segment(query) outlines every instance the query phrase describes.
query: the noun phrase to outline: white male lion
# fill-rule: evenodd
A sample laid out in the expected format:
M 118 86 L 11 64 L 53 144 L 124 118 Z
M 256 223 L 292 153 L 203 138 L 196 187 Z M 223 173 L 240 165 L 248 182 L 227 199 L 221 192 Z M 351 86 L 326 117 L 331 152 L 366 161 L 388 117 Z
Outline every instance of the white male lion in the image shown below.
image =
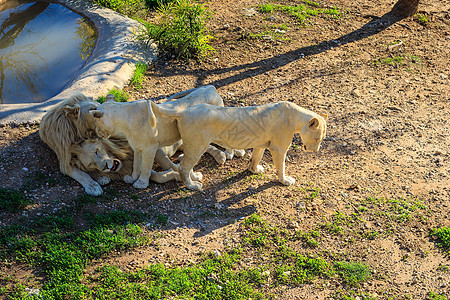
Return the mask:
M 133 150 L 125 139 L 120 137 L 105 139 L 96 138 L 85 140 L 79 143 L 72 145 L 71 150 L 73 157 L 74 164 L 81 170 L 88 173 L 92 177 L 101 185 L 107 184 L 112 180 L 121 180 L 132 172 Z M 159 183 L 164 183 L 173 180 L 181 180 L 178 172 L 173 171 L 173 162 L 167 157 L 166 153 L 172 155 L 179 148 L 181 143 L 180 143 L 158 150 L 155 160 L 165 172 L 157 172 L 152 170 L 150 179 Z
M 101 195 L 102 189 L 99 184 L 95 181 L 85 172 L 81 171 L 74 161 L 71 151 L 72 145 L 95 136 L 94 125 L 92 116 L 88 112 L 92 109 L 97 108 L 100 104 L 80 93 L 76 93 L 69 98 L 64 100 L 44 115 L 41 121 L 39 131 L 41 139 L 55 152 L 58 158 L 61 172 L 77 180 L 84 188 L 89 195 Z
M 285 175 L 285 155 L 292 141 L 294 133 L 299 133 L 303 141 L 304 149 L 317 152 L 326 133 L 326 115 L 322 116 L 290 102 L 284 102 L 272 103 L 260 106 L 244 107 L 220 107 L 206 104 L 202 104 L 180 111 L 166 108 L 151 102 L 152 109 L 156 116 L 162 115 L 178 122 L 178 129 L 184 144 L 184 157 L 181 163 L 180 175 L 186 186 L 191 189 L 201 190 L 202 186 L 200 182 L 193 181 L 189 175 L 203 153 L 210 143 L 215 143 L 223 147 L 240 149 L 253 148 L 253 153 L 248 170 L 254 173 L 261 173 L 263 168 L 259 163 L 262 158 L 265 148 L 269 148 L 276 168 L 279 181 L 286 186 L 294 183 L 295 179 Z

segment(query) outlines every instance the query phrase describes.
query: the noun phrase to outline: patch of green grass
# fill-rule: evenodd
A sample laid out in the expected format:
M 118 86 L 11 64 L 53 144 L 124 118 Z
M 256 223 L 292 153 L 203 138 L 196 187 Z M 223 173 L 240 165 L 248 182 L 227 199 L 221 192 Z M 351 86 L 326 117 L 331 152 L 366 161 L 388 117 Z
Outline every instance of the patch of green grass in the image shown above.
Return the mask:
M 23 209 L 28 205 L 32 203 L 33 201 L 31 198 L 24 194 L 24 192 L 19 190 L 0 188 L 0 210 L 6 210 L 12 212 L 16 212 Z
M 368 280 L 371 276 L 371 272 L 367 266 L 358 262 L 335 262 L 334 264 L 336 271 L 343 279 L 345 283 L 353 286 Z
M 294 257 L 295 261 L 293 263 L 289 263 L 276 267 L 275 272 L 275 276 L 276 280 L 280 283 L 287 284 L 300 284 L 309 283 L 318 277 L 328 277 L 332 272 L 332 266 L 322 258 L 318 257 L 319 258 L 307 257 L 297 254 Z
M 49 187 L 54 186 L 58 183 L 55 179 L 50 177 L 45 173 L 41 171 L 38 171 L 29 173 L 25 176 L 25 180 L 23 185 L 23 189 L 27 190 L 31 190 L 37 187 L 44 185 L 51 186 Z
M 447 253 L 450 254 L 450 227 L 442 227 L 440 228 L 435 228 L 431 230 L 431 235 L 435 237 L 437 239 L 439 246 L 449 252 Z
M 269 245 L 271 241 L 271 238 L 274 233 L 274 229 L 264 220 L 260 216 L 256 214 L 252 214 L 251 216 L 244 220 L 242 224 L 246 232 L 246 236 L 244 237 L 244 241 L 251 245 L 258 247 L 264 247 Z
M 414 20 L 420 24 L 424 26 L 428 25 L 431 22 L 427 19 L 426 15 L 418 13 L 413 16 L 413 20 Z
M 269 40 L 288 41 L 291 39 L 284 37 L 284 35 L 288 29 L 287 25 L 282 24 L 284 25 L 273 25 L 269 28 L 265 27 L 265 31 L 260 33 L 251 33 L 250 36 L 251 37 L 258 39 Z
M 448 299 L 444 294 L 440 294 L 431 292 L 429 292 L 429 296 L 428 294 L 430 300 L 448 300 Z
M 264 276 L 260 268 L 243 269 L 239 270 L 236 265 L 240 258 L 240 253 L 225 253 L 220 256 L 209 255 L 203 258 L 198 264 L 182 268 L 176 267 L 167 267 L 161 264 L 150 265 L 136 272 L 124 272 L 113 266 L 104 266 L 99 269 L 100 276 L 91 282 L 95 284 L 93 291 L 94 298 L 103 299 L 103 295 L 107 295 L 108 299 L 155 299 L 180 298 L 184 299 L 192 297 L 196 299 L 265 299 L 264 295 L 254 288 L 264 281 Z
M 129 96 L 127 92 L 120 89 L 112 89 L 107 93 L 114 95 L 116 103 L 117 102 L 127 102 Z M 100 96 L 97 100 L 100 104 L 104 103 L 106 100 L 106 96 Z
M 259 11 L 263 13 L 272 13 L 275 11 L 286 12 L 291 16 L 297 19 L 303 25 L 309 18 L 321 15 L 327 15 L 339 18 L 343 13 L 338 9 L 336 7 L 331 9 L 325 9 L 319 8 L 319 4 L 315 2 L 311 1 L 304 1 L 304 4 L 295 6 L 276 4 L 271 3 L 265 4 L 259 6 Z
M 374 61 L 375 66 L 376 65 L 380 65 L 378 64 L 390 66 L 396 68 L 403 67 L 407 67 L 409 71 L 410 69 L 411 71 L 411 67 L 415 65 L 420 64 L 421 60 L 418 56 L 412 55 L 395 55 L 397 56 L 393 56 L 385 58 L 378 59 Z
M 131 85 L 136 89 L 141 89 L 144 76 L 148 68 L 148 66 L 144 63 L 139 62 L 135 64 L 135 69 L 132 79 L 131 77 L 130 85 Z
M 144 26 L 144 30 L 137 35 L 138 39 L 146 43 L 155 42 L 162 53 L 166 53 L 182 59 L 201 58 L 214 50 L 210 45 L 210 41 L 213 37 L 209 33 L 205 23 L 212 13 L 202 3 L 192 3 L 188 0 L 177 0 L 168 4 L 163 4 L 158 8 L 159 18 L 155 23 L 149 23 L 141 20 Z
M 319 243 L 318 243 L 317 239 L 320 238 L 320 234 L 319 232 L 315 230 L 311 230 L 311 231 L 304 233 L 306 232 L 298 231 L 296 232 L 296 236 L 300 239 L 307 245 L 310 247 L 315 248 L 317 247 Z
M 41 267 L 47 279 L 40 291 L 40 297 L 47 299 L 83 299 L 90 294 L 90 288 L 81 284 L 87 264 L 93 259 L 102 257 L 116 251 L 123 251 L 147 244 L 149 241 L 147 236 L 143 234 L 143 229 L 138 223 L 148 221 L 149 215 L 145 215 L 141 212 L 118 210 L 110 212 L 94 214 L 87 212 L 80 212 L 78 218 L 83 215 L 86 219 L 83 226 L 76 222 L 77 211 L 68 209 L 51 214 L 24 219 L 23 223 L 2 227 L 0 234 L 0 258 L 7 260 L 13 259 L 19 262 L 24 262 Z M 9 298 L 14 299 L 14 295 L 23 293 L 21 289 L 12 289 L 9 284 L 3 291 Z

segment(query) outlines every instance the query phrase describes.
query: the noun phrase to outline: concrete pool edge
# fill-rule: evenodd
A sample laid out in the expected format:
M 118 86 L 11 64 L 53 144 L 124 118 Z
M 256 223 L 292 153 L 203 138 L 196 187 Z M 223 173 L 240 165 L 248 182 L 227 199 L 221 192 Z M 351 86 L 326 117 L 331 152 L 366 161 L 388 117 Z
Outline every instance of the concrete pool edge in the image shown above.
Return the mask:
M 0 105 L 0 125 L 7 125 L 34 124 L 39 123 L 43 115 L 50 109 L 61 101 L 68 98 L 73 92 L 78 91 L 94 99 L 105 94 L 112 88 L 123 88 L 130 80 L 133 74 L 136 62 L 144 62 L 148 64 L 156 59 L 157 51 L 154 45 L 147 47 L 135 39 L 135 34 L 141 26 L 137 21 L 130 19 L 111 10 L 101 7 L 86 0 L 58 0 L 57 2 L 85 17 L 94 24 L 97 31 L 97 41 L 93 52 L 83 67 L 66 86 L 60 93 L 44 102 L 38 103 Z

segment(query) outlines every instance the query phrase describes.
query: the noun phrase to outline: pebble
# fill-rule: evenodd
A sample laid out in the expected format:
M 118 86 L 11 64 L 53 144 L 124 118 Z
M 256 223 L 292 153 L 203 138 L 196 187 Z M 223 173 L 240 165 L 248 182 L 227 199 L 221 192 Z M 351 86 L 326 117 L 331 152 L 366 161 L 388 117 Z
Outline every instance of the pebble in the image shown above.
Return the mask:
M 26 172 L 30 171 L 29 170 L 28 168 L 24 167 L 21 169 Z

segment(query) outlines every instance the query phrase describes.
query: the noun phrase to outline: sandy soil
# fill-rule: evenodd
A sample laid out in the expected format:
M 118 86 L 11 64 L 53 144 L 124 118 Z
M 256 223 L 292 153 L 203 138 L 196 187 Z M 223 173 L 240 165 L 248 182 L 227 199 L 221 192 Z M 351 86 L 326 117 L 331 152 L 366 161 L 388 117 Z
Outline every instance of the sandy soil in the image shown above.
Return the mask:
M 196 168 L 204 174 L 204 192 L 192 192 L 184 189 L 181 183 L 153 184 L 146 190 L 137 190 L 122 182 L 112 182 L 109 187 L 120 192 L 112 202 L 99 204 L 98 210 L 122 206 L 156 210 L 169 216 L 168 225 L 157 231 L 151 231 L 159 245 L 107 258 L 98 264 L 111 263 L 131 270 L 156 261 L 182 265 L 198 259 L 198 254 L 210 250 L 222 251 L 239 236 L 239 222 L 254 212 L 272 223 L 292 231 L 317 229 L 339 211 L 345 215 L 358 214 L 363 221 L 348 227 L 362 232 L 375 231 L 379 234 L 371 239 L 348 231 L 345 235 L 322 234 L 318 249 L 306 249 L 301 244 L 293 245 L 298 251 L 342 254 L 349 259 L 363 262 L 373 267 L 375 276 L 358 288 L 381 299 L 396 298 L 424 299 L 430 291 L 450 295 L 450 275 L 442 266 L 450 267 L 450 260 L 429 235 L 430 229 L 450 225 L 450 109 L 449 68 L 450 46 L 450 5 L 448 1 L 422 0 L 418 11 L 430 21 L 423 25 L 413 17 L 388 26 L 381 24 L 377 18 L 390 10 L 395 1 L 341 0 L 318 1 L 322 7 L 336 7 L 345 12 L 340 18 L 316 17 L 304 26 L 284 13 L 261 14 L 255 8 L 264 1 L 242 0 L 230 5 L 228 1 L 212 0 L 208 5 L 214 13 L 208 24 L 216 52 L 201 63 L 162 59 L 149 68 L 141 90 L 127 89 L 132 99 L 163 98 L 180 91 L 207 84 L 215 85 L 227 106 L 249 106 L 284 100 L 291 101 L 314 111 L 327 111 L 329 115 L 327 136 L 319 153 L 301 152 L 301 139 L 296 135 L 288 155 L 286 173 L 296 179 L 296 185 L 285 187 L 277 183 L 269 152 L 264 157 L 265 176 L 254 176 L 246 170 L 250 155 L 218 165 L 206 154 Z M 0 187 L 20 187 L 29 175 L 42 173 L 58 182 L 52 186 L 41 185 L 30 191 L 36 202 L 23 213 L 31 215 L 59 208 L 84 191 L 78 183 L 60 174 L 55 154 L 40 141 L 36 126 L 7 127 L 0 128 Z M 361 206 L 369 198 L 420 202 L 427 208 L 411 211 L 409 220 L 399 222 L 379 218 L 381 211 L 373 204 L 366 205 L 367 213 L 362 212 Z M 333 296 L 340 283 L 327 282 L 295 287 L 281 286 L 272 291 L 281 299 L 323 299 Z M 7 224 L 19 216 L 0 211 L 0 225 Z M 284 32 L 274 33 L 274 25 L 288 25 Z M 129 194 L 139 195 L 139 200 L 130 199 Z M 401 41 L 401 46 L 391 46 Z

